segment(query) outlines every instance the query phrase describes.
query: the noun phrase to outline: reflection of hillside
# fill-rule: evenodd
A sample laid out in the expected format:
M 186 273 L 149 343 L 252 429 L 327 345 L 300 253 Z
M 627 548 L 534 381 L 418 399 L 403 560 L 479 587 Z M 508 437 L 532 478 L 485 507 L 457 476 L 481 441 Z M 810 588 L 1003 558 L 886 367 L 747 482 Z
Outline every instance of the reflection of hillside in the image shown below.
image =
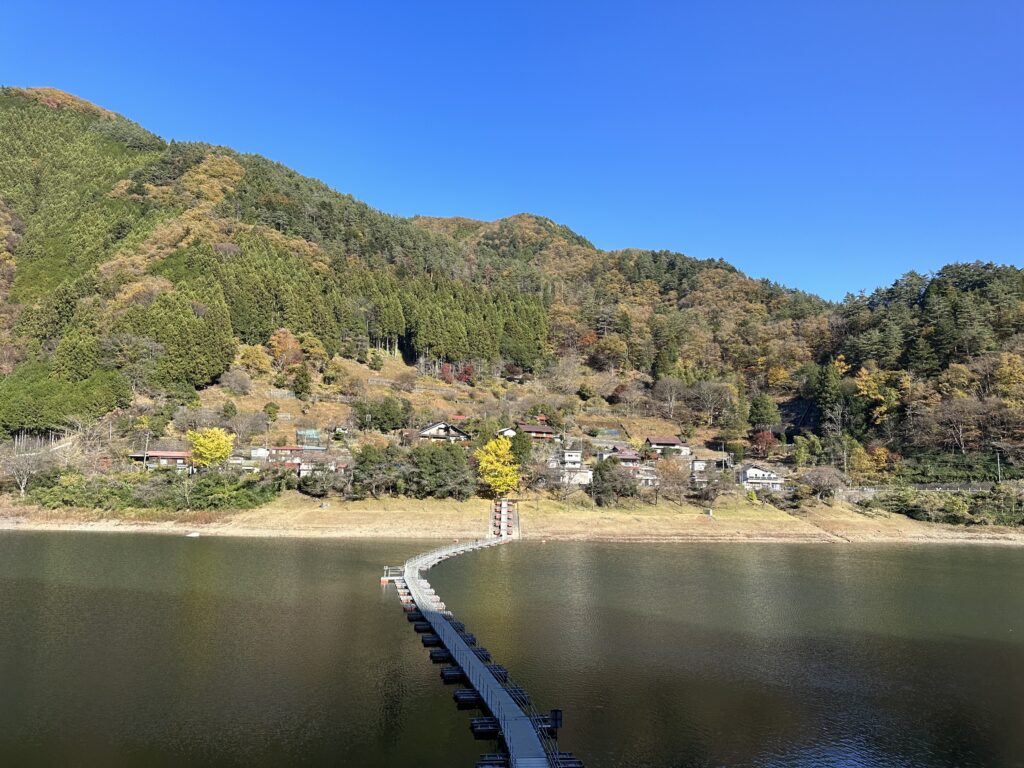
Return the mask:
M 398 544 L 202 539 L 120 535 L 8 534 L 0 538 L 0 751 L 5 765 L 64 764 L 72 753 L 79 765 L 351 765 L 386 767 L 424 756 L 420 765 L 449 766 L 449 758 L 470 765 L 480 748 L 466 737 L 466 726 L 392 601 L 376 589 L 379 562 L 403 558 L 411 548 Z

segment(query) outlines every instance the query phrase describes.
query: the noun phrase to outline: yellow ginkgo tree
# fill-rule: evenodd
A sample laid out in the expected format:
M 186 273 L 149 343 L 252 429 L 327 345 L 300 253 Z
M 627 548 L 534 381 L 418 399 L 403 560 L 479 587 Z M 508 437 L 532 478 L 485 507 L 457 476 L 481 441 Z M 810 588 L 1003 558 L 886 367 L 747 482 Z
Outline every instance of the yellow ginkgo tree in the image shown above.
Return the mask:
M 186 436 L 191 448 L 191 457 L 193 465 L 200 467 L 210 467 L 220 465 L 230 457 L 234 446 L 236 436 L 219 427 L 188 431 Z
M 497 497 L 501 498 L 515 491 L 519 484 L 519 466 L 516 462 L 512 450 L 511 441 L 505 437 L 498 437 L 491 440 L 481 448 L 474 452 L 474 456 L 477 461 L 477 473 L 480 480 Z

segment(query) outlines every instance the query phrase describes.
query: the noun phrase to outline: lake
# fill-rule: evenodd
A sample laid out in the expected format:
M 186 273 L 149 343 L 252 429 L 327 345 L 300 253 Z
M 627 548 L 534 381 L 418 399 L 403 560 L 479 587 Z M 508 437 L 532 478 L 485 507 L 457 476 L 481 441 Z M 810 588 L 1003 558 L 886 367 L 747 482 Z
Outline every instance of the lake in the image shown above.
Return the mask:
M 1024 766 L 1024 549 L 967 545 L 632 544 L 522 542 L 445 561 L 429 576 L 443 599 L 531 694 L 539 707 L 566 710 L 561 742 L 593 768 L 721 766 L 985 766 Z M 393 590 L 379 587 L 380 568 L 434 545 L 428 542 L 180 538 L 153 535 L 13 532 L 0 534 L 0 764 L 23 766 L 469 766 L 492 745 L 471 739 L 467 712 L 459 712 L 403 614 Z

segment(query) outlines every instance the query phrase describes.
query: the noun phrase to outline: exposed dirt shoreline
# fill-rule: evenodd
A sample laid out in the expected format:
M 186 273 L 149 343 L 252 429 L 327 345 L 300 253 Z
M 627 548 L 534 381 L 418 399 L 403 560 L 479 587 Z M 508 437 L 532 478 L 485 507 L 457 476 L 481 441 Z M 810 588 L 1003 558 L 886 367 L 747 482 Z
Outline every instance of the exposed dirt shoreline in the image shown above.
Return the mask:
M 531 500 L 521 504 L 523 534 L 525 539 L 620 542 L 741 542 L 922 543 L 968 543 L 1024 546 L 1024 530 L 993 526 L 969 528 L 916 521 L 897 515 L 869 515 L 849 505 L 816 505 L 792 514 L 741 499 L 716 510 L 712 518 L 693 506 L 663 503 L 655 507 L 644 505 L 609 510 Z M 0 502 L 0 531 L 60 531 L 148 533 L 152 534 L 280 538 L 386 538 L 454 540 L 479 537 L 485 529 L 488 503 L 477 500 L 464 503 L 386 499 L 354 503 L 320 503 L 297 494 L 288 494 L 269 505 L 255 510 L 219 514 L 190 519 L 142 512 L 106 514 L 98 510 L 53 511 Z

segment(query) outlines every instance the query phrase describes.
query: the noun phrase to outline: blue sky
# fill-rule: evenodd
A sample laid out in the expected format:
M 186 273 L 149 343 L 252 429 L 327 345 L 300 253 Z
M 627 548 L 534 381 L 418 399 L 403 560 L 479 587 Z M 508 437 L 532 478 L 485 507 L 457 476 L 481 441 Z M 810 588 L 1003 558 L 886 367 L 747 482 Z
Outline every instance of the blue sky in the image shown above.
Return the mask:
M 123 113 L 166 138 L 209 141 L 268 156 L 390 212 L 492 219 L 528 210 L 564 223 L 604 248 L 668 248 L 702 258 L 724 258 L 749 273 L 833 298 L 888 283 L 907 270 L 930 271 L 950 261 L 979 259 L 1024 265 L 1024 2 L 930 0 L 660 3 L 259 3 L 48 3 L 4 2 L 0 84 L 56 86 Z

